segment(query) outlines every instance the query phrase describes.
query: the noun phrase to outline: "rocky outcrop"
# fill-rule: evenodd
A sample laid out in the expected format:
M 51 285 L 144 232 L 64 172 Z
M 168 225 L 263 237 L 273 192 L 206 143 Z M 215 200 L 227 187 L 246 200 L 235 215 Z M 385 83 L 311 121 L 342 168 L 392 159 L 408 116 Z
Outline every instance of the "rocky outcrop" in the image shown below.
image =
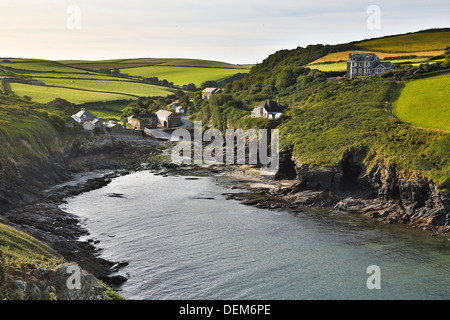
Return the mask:
M 290 206 L 294 205 L 300 208 L 315 207 L 329 207 L 351 213 L 363 214 L 388 223 L 407 223 L 412 226 L 435 232 L 445 233 L 450 231 L 450 194 L 440 190 L 434 182 L 412 173 L 404 172 L 399 172 L 394 168 L 381 162 L 368 170 L 363 163 L 363 155 L 356 153 L 346 153 L 343 158 L 339 168 L 314 168 L 303 166 L 297 166 L 295 182 L 291 187 L 279 189 L 275 192 L 277 197 L 288 203 Z M 280 164 L 280 170 L 284 170 Z
M 8 299 L 33 300 L 106 300 L 105 289 L 93 275 L 81 269 L 78 265 L 70 263 L 64 263 L 53 270 L 47 267 L 41 267 L 30 272 L 16 275 L 11 280 L 9 284 L 4 284 L 10 288 L 10 292 L 6 295 Z

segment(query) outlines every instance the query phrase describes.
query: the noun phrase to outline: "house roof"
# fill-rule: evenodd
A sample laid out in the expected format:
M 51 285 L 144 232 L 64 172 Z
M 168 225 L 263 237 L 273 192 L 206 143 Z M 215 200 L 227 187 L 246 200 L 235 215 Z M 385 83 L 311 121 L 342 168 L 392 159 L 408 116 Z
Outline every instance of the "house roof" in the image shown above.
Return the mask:
M 380 62 L 373 68 L 378 68 L 382 67 L 386 69 L 391 69 L 393 66 L 395 69 L 395 65 L 390 62 Z
M 285 108 L 282 106 L 277 102 L 271 100 L 267 100 L 259 104 L 254 108 L 257 108 L 262 107 L 266 109 L 267 112 L 271 113 L 275 112 L 276 113 L 280 112 L 279 113 L 283 112 Z
M 208 87 L 206 88 L 201 92 L 204 93 L 216 93 L 222 89 L 219 88 Z
M 379 57 L 376 55 L 372 53 L 369 53 L 365 54 L 354 54 L 350 57 L 349 57 L 348 61 L 374 61 L 379 60 Z
M 93 119 L 97 119 L 97 117 L 96 117 L 84 109 L 81 109 L 79 112 L 71 116 L 73 117 L 75 116 L 81 119 L 82 118 L 89 118 L 93 120 Z
M 168 118 L 170 116 L 172 116 L 172 112 L 164 110 L 160 110 L 155 113 L 158 116 Z

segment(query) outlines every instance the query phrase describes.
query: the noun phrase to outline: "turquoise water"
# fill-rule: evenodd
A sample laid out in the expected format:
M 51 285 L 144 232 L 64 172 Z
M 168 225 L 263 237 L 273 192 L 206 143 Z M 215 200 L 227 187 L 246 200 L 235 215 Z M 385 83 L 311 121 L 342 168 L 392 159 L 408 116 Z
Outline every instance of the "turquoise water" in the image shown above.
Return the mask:
M 237 192 L 228 188 L 226 181 L 208 177 L 196 178 L 177 176 L 165 177 L 144 171 L 116 178 L 108 186 L 69 199 L 61 208 L 79 216 L 90 233 L 89 238 L 101 241 L 98 245 L 102 249 L 102 256 L 113 261 L 129 261 L 129 265 L 119 272 L 130 277 L 119 290 L 127 299 L 450 299 L 450 241 L 437 237 L 431 237 L 428 233 L 399 226 L 378 224 L 360 217 L 323 210 L 313 210 L 295 215 L 291 212 L 262 209 L 243 205 L 239 201 L 225 199 L 224 192 Z M 368 290 L 366 282 L 370 275 L 366 270 L 372 264 L 380 267 L 380 289 Z

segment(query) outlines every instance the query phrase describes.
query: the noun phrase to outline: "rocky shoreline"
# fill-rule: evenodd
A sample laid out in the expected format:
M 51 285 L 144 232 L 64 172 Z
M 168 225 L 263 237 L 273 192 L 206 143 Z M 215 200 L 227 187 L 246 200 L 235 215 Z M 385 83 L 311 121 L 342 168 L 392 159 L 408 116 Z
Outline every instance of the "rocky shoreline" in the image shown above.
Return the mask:
M 241 166 L 229 167 L 220 165 L 202 169 L 188 168 L 183 170 L 195 174 L 209 169 L 213 175 L 228 176 L 235 180 L 236 184 L 251 192 L 239 193 L 230 193 L 226 195 L 229 199 L 236 199 L 247 205 L 271 209 L 287 209 L 295 212 L 299 212 L 312 208 L 325 208 L 350 214 L 363 215 L 372 219 L 376 222 L 402 224 L 427 231 L 433 235 L 450 233 L 450 192 L 440 191 L 435 183 L 426 179 L 411 174 L 397 173 L 393 168 L 380 164 L 367 171 L 358 161 L 357 156 L 349 157 L 340 170 L 332 169 L 297 168 L 291 159 L 282 159 L 279 172 L 274 176 L 260 175 L 259 167 L 251 166 Z
M 127 261 L 109 261 L 100 257 L 100 251 L 95 245 L 96 239 L 89 239 L 85 241 L 79 241 L 80 237 L 89 235 L 88 231 L 82 226 L 80 219 L 76 216 L 63 211 L 59 207 L 67 198 L 102 187 L 110 183 L 113 178 L 150 167 L 154 169 L 158 168 L 158 163 L 151 160 L 151 156 L 160 154 L 167 146 L 163 143 L 151 138 L 140 135 L 128 136 L 103 136 L 95 139 L 83 140 L 76 139 L 69 144 L 62 153 L 51 155 L 48 160 L 26 166 L 15 166 L 2 171 L 3 177 L 0 181 L 0 216 L 3 222 L 38 239 L 49 246 L 68 261 L 76 262 L 82 269 L 90 273 L 110 286 L 114 289 L 118 288 L 127 278 L 122 275 L 118 274 L 118 270 L 127 265 Z M 91 173 L 97 172 L 96 176 Z

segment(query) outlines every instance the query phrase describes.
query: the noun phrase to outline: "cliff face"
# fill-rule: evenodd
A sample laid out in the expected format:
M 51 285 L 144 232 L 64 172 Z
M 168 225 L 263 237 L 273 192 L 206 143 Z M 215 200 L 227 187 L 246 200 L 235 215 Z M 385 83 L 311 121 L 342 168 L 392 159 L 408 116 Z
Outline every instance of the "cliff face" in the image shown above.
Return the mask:
M 295 182 L 291 188 L 280 190 L 279 194 L 285 200 L 300 207 L 325 206 L 351 213 L 363 214 L 390 223 L 406 223 L 412 226 L 432 231 L 445 233 L 450 231 L 450 193 L 446 191 L 440 191 L 434 182 L 411 173 L 399 172 L 394 168 L 378 162 L 370 171 L 364 166 L 362 156 L 357 154 L 346 154 L 343 158 L 339 168 L 332 168 L 318 169 L 297 165 Z M 291 155 L 285 153 L 283 161 L 280 161 L 280 171 L 279 176 L 283 178 L 295 162 L 291 159 L 285 159 Z

